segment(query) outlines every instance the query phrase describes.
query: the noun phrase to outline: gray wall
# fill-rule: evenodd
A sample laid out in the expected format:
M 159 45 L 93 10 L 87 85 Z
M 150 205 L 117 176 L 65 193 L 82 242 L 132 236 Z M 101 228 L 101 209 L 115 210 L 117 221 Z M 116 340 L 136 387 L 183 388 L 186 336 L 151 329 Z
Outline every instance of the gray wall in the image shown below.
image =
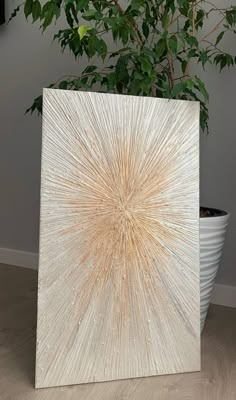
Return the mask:
M 235 177 L 236 173 L 236 70 L 225 71 L 220 75 L 215 72 L 213 68 L 209 68 L 206 73 L 206 79 L 210 94 L 210 135 L 201 137 L 201 204 L 223 209 L 229 211 L 231 214 L 230 224 L 228 230 L 221 267 L 217 277 L 218 282 L 236 285 L 236 181 Z
M 58 46 L 52 43 L 52 30 L 42 35 L 36 25 L 27 24 L 22 17 L 18 17 L 11 23 L 0 28 L 0 75 L 1 79 L 0 94 L 0 247 L 20 249 L 32 252 L 38 252 L 39 189 L 40 180 L 41 119 L 36 116 L 24 116 L 24 111 L 31 103 L 33 98 L 41 92 L 41 88 L 65 74 L 74 74 L 81 68 L 68 53 L 62 55 Z M 236 186 L 235 182 L 236 162 L 236 137 L 235 133 L 236 121 L 236 72 L 227 70 L 220 75 L 212 67 L 202 74 L 210 93 L 210 135 L 201 137 L 202 144 L 201 161 L 201 204 L 228 210 L 232 215 L 225 248 L 225 252 L 217 281 L 236 285 L 236 254 L 234 242 L 236 242 Z M 234 50 L 233 41 L 226 38 L 225 46 Z
M 209 107 L 210 119 L 209 123 L 210 135 L 201 135 L 201 204 L 226 210 L 231 214 L 230 224 L 228 230 L 221 266 L 217 278 L 218 282 L 236 286 L 236 251 L 235 247 L 236 239 L 236 185 L 235 181 L 236 167 L 236 69 L 224 69 L 221 74 L 212 66 L 203 71 L 199 71 L 199 74 L 206 83 L 210 96 L 210 103 Z M 235 35 L 226 34 L 223 42 L 218 46 L 236 56 Z M 232 0 L 215 0 L 214 4 L 225 7 L 232 4 Z M 216 20 L 211 17 L 209 22 L 208 33 Z M 220 32 L 218 31 L 215 36 Z
M 57 45 L 52 44 L 52 30 L 43 35 L 36 25 L 27 24 L 22 16 L 19 16 L 8 25 L 0 26 L 0 154 L 0 247 L 4 247 L 27 250 L 33 252 L 38 251 L 39 190 L 40 184 L 40 157 L 41 135 L 41 118 L 36 115 L 24 115 L 25 110 L 32 104 L 32 100 L 41 93 L 41 89 L 65 74 L 74 74 L 78 69 L 78 65 L 70 55 L 63 55 Z

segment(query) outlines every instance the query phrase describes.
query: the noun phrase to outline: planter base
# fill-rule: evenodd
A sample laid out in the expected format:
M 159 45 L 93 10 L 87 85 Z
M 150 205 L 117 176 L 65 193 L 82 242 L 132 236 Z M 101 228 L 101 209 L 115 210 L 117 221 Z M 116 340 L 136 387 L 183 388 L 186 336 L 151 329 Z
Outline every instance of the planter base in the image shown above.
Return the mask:
M 215 279 L 218 270 L 223 248 L 229 218 L 229 214 L 225 212 L 221 212 L 217 210 L 213 210 L 216 216 L 200 218 L 200 305 L 201 331 L 203 330 L 207 314 Z

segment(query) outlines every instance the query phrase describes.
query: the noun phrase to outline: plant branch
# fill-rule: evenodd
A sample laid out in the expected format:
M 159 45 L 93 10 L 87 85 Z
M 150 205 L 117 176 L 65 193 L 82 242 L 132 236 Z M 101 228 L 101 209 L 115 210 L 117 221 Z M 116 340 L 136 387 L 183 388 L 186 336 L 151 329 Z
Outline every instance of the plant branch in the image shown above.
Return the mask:
M 196 4 L 194 0 L 192 3 L 192 36 L 194 36 L 195 38 L 196 33 L 195 26 L 196 10 Z
M 210 45 L 205 48 L 210 48 L 211 47 L 215 48 L 218 52 L 223 53 L 223 51 L 219 48 L 216 46 L 211 42 L 205 39 L 202 41 L 209 44 Z
M 59 78 L 55 81 L 53 85 L 56 85 L 60 83 L 61 81 L 69 79 L 67 80 L 70 80 L 72 82 L 77 79 L 77 80 L 85 77 L 93 76 L 94 74 L 94 72 L 90 72 L 92 73 L 87 73 L 83 74 L 83 72 L 81 76 L 73 75 L 64 75 Z M 107 72 L 101 70 L 100 69 L 99 74 L 104 75 L 110 74 Z
M 230 9 L 230 7 L 226 8 L 220 8 L 216 7 L 216 5 L 210 1 L 206 0 L 204 0 L 205 3 L 211 5 L 215 11 L 217 11 L 223 14 L 223 11 L 226 11 Z
M 136 39 L 139 45 L 142 46 L 142 42 L 141 35 L 137 26 L 135 23 L 136 22 L 132 23 L 128 22 L 130 21 L 127 22 L 129 26 L 133 29 L 134 29 L 134 30 L 136 34 Z M 120 14 L 123 15 L 125 14 L 125 10 L 121 7 L 118 0 L 113 0 L 119 10 Z
M 168 41 L 166 38 L 167 55 L 167 57 L 169 68 L 169 73 L 170 83 L 171 89 L 173 89 L 174 83 L 174 69 L 173 62 L 169 46 Z
M 178 14 L 173 20 L 172 18 L 170 25 L 172 25 L 177 21 L 178 23 L 179 18 L 183 16 L 180 14 Z
M 224 20 L 225 19 L 225 15 L 214 27 L 214 28 L 211 29 L 205 36 L 200 39 L 200 43 L 201 42 L 205 40 L 213 33 L 218 29 Z
M 195 19 L 196 17 L 196 4 L 197 4 L 195 0 L 192 3 L 192 36 L 195 37 L 196 35 Z M 189 66 L 189 61 L 187 61 L 186 66 L 184 72 L 184 77 L 186 77 L 190 75 Z
M 63 75 L 63 76 L 57 79 L 54 83 L 54 85 L 56 85 L 61 81 L 67 79 L 73 79 L 71 78 L 75 79 L 79 79 L 79 77 L 75 75 Z

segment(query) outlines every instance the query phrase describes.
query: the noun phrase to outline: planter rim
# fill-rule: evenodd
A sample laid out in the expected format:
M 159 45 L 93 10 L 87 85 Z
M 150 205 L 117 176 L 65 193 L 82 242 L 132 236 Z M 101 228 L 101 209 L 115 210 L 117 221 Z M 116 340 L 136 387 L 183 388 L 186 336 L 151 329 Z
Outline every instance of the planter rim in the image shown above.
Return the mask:
M 223 217 L 231 215 L 227 211 L 211 207 L 204 206 L 200 206 L 200 209 L 204 210 L 208 210 L 216 212 L 218 215 L 209 216 L 201 217 L 199 217 L 203 220 L 206 219 L 210 219 Z

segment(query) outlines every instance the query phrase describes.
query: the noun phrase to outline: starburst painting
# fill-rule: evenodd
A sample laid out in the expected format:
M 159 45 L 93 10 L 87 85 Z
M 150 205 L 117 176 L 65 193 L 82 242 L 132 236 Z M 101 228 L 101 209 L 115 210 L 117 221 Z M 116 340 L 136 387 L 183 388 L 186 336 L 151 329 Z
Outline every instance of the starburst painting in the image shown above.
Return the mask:
M 195 102 L 120 95 L 45 89 L 44 94 L 43 119 L 40 240 L 36 370 L 36 387 L 44 387 L 132 378 L 200 370 L 199 279 L 199 104 Z

